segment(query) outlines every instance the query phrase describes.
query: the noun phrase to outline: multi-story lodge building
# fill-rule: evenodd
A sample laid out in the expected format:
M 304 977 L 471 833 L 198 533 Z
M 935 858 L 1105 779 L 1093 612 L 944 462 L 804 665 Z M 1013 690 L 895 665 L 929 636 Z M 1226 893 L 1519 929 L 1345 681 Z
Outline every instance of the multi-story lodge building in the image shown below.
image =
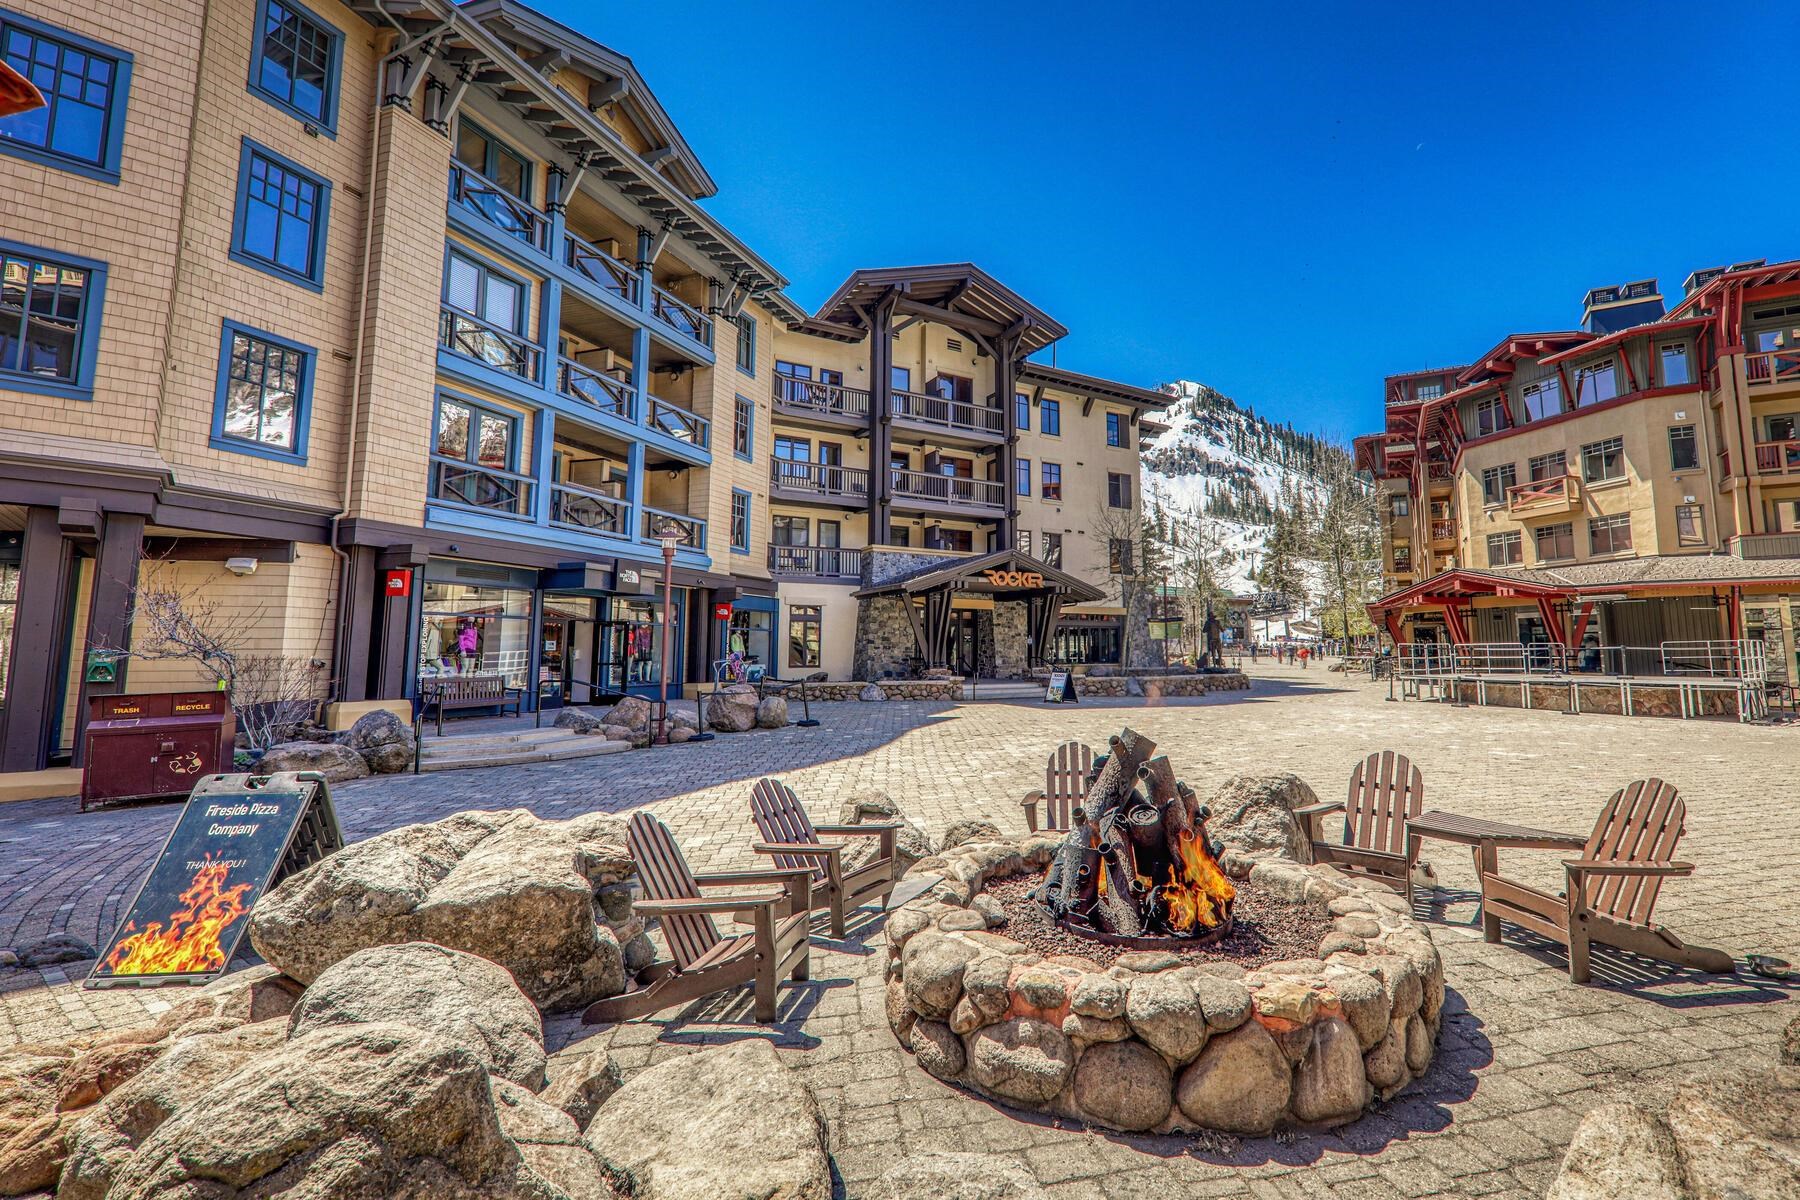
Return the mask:
M 240 652 L 316 663 L 319 693 L 350 701 L 414 696 L 421 675 L 496 672 L 543 704 L 661 686 L 663 543 L 674 539 L 672 680 L 697 682 L 732 648 L 779 675 L 897 669 L 858 636 L 869 556 L 907 552 L 1028 577 L 1056 600 L 1027 657 L 1116 658 L 1122 612 L 1108 580 L 1130 571 L 1130 548 L 1102 531 L 1127 527 L 1139 504 L 1138 418 L 1167 397 L 1031 362 L 1066 331 L 1042 310 L 972 265 L 858 271 L 812 316 L 784 296 L 784 277 L 704 210 L 715 184 L 628 58 L 511 0 L 152 0 L 125 22 L 97 7 L 10 0 L 0 10 L 0 57 L 36 82 L 49 107 L 0 121 L 0 491 L 0 771 L 33 768 L 75 750 L 89 694 L 190 688 L 202 675 L 184 660 L 104 660 L 144 636 L 144 594 L 180 599 Z M 991 595 L 953 586 L 932 656 L 962 669 L 992 668 Z
M 1469 365 L 1389 376 L 1385 383 L 1386 429 L 1356 440 L 1357 463 L 1380 479 L 1385 496 L 1384 597 L 1370 609 L 1396 642 L 1560 643 L 1592 669 L 1601 648 L 1758 639 L 1766 644 L 1771 679 L 1800 680 L 1794 634 L 1800 599 L 1800 262 L 1754 262 L 1693 273 L 1679 302 L 1667 311 L 1653 279 L 1588 292 L 1580 329 L 1509 335 Z M 1605 668 L 1626 673 L 1651 670 L 1642 652 L 1606 652 L 1621 656 Z

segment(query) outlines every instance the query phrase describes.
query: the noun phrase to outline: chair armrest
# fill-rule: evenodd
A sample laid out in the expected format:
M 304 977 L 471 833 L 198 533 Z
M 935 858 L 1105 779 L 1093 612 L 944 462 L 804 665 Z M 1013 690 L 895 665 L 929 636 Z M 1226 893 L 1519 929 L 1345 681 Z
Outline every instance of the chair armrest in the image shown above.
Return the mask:
M 1039 789 L 1030 792 L 1021 801 L 1021 806 L 1024 810 L 1029 832 L 1034 833 L 1038 832 L 1038 807 L 1045 797 L 1043 790 Z
M 695 876 L 696 885 L 702 888 L 721 886 L 737 886 L 775 883 L 783 888 L 785 896 L 791 899 L 788 915 L 796 915 L 810 911 L 812 872 L 806 867 L 785 868 L 771 867 L 765 870 L 709 873 Z
M 1321 816 L 1334 812 L 1340 812 L 1345 810 L 1346 805 L 1345 801 L 1331 801 L 1297 808 L 1292 810 L 1294 816 L 1303 819 L 1315 816 Z
M 1565 860 L 1564 865 L 1571 877 L 1583 875 L 1677 877 L 1691 874 L 1694 869 L 1693 863 L 1674 861 L 1642 862 L 1607 862 L 1588 860 Z
M 635 902 L 633 909 L 641 915 L 658 916 L 693 914 L 722 914 L 734 912 L 749 907 L 762 907 L 776 905 L 786 898 L 787 893 L 779 890 L 710 899 L 642 900 Z
M 817 843 L 757 843 L 750 846 L 753 851 L 764 854 L 793 854 L 817 857 L 828 857 L 835 858 L 842 854 L 843 847 L 838 845 L 828 845 Z
M 860 825 L 816 825 L 814 831 L 825 834 L 861 836 L 877 836 L 887 830 L 897 829 L 898 825 L 894 823 L 871 823 Z

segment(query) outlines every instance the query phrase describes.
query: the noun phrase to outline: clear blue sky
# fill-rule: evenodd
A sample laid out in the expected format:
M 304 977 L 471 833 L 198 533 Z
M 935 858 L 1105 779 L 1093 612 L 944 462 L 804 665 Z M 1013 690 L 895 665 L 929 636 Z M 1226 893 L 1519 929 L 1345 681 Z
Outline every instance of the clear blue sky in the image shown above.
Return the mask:
M 1586 289 L 1654 275 L 1672 299 L 1690 269 L 1749 258 L 1800 257 L 1800 156 L 1794 148 L 1800 4 L 1772 3 L 1286 5 L 1017 2 L 868 4 L 538 0 L 545 11 L 633 58 L 720 186 L 709 208 L 791 280 L 790 295 L 811 311 L 853 268 L 973 259 L 1072 329 L 1057 351 L 1060 365 L 1148 386 L 1179 377 L 1199 379 L 1281 421 L 1343 439 L 1379 426 L 1381 375 L 1470 359 L 1511 330 L 1573 327 Z

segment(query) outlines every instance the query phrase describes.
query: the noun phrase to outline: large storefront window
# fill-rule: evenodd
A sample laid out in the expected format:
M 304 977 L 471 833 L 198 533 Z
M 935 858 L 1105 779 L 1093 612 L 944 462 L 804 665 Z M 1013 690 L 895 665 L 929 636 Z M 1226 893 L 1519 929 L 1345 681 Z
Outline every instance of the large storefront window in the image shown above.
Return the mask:
M 746 672 L 746 678 L 753 678 L 770 667 L 773 629 L 773 612 L 734 608 L 728 627 L 727 652 L 738 657 Z
M 525 687 L 530 654 L 532 591 L 523 589 L 428 581 L 425 585 L 420 642 L 420 678 L 474 675 L 501 675 L 510 687 Z
M 660 682 L 662 637 L 663 633 L 661 603 L 645 600 L 618 598 L 612 602 L 612 620 L 608 623 L 610 633 L 609 662 L 615 677 L 623 688 L 654 686 Z
M 1119 663 L 1121 651 L 1121 627 L 1118 622 L 1102 623 L 1071 623 L 1067 619 L 1055 630 L 1052 659 L 1055 663 L 1070 664 Z
M 789 645 L 787 666 L 791 668 L 818 668 L 821 661 L 821 606 L 792 605 L 789 609 L 788 637 Z

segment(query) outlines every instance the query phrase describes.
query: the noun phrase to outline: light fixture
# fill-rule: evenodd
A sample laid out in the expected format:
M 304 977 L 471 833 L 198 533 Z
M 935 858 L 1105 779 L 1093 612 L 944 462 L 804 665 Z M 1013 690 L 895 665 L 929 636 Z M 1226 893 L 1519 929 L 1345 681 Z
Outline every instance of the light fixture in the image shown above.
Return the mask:
M 254 557 L 228 557 L 224 563 L 226 569 L 236 576 L 243 577 L 254 575 L 259 565 L 259 560 Z

